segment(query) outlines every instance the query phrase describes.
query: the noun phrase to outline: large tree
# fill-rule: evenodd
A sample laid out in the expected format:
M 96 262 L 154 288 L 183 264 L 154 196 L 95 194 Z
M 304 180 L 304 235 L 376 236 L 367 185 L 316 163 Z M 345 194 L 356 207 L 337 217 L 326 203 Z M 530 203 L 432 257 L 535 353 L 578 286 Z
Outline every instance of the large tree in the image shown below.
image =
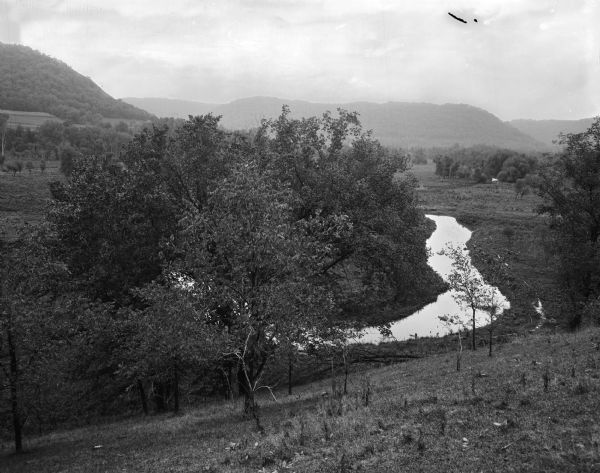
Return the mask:
M 580 323 L 585 305 L 594 301 L 600 294 L 600 117 L 597 117 L 587 131 L 581 133 L 562 135 L 561 142 L 564 146 L 563 152 L 553 165 L 542 172 L 538 185 L 539 193 L 545 201 L 538 211 L 549 215 L 551 227 L 555 236 L 554 242 L 559 264 L 559 273 L 561 282 L 570 303 L 572 316 L 570 322 L 575 326 Z
M 425 245 L 427 226 L 422 212 L 417 209 L 416 183 L 414 177 L 407 173 L 407 162 L 404 156 L 388 151 L 362 129 L 357 114 L 339 110 L 336 118 L 328 112 L 320 118 L 293 120 L 288 117 L 289 110 L 285 107 L 282 114 L 277 120 L 264 123 L 261 132 L 264 139 L 263 159 L 267 161 L 281 181 L 289 184 L 295 195 L 293 206 L 294 217 L 299 220 L 316 216 L 325 219 L 343 215 L 352 224 L 351 231 L 342 236 L 322 235 L 322 242 L 332 247 L 332 255 L 321 262 L 321 271 L 347 316 L 363 318 L 366 313 L 383 315 L 396 312 L 398 305 L 413 303 L 427 295 L 428 290 L 439 282 L 427 264 L 427 255 Z
M 332 250 L 318 240 L 324 231 L 338 234 L 341 238 L 351 228 L 348 220 L 343 217 L 325 223 L 318 217 L 305 221 L 294 221 L 292 214 L 293 194 L 287 186 L 279 182 L 267 171 L 260 170 L 256 162 L 250 159 L 237 164 L 229 177 L 222 180 L 208 196 L 204 212 L 191 212 L 186 220 L 183 235 L 185 256 L 178 271 L 191 277 L 201 298 L 207 302 L 214 323 L 224 327 L 230 337 L 224 352 L 238 361 L 240 386 L 246 401 L 246 410 L 256 416 L 255 392 L 261 388 L 260 381 L 266 365 L 281 346 L 281 342 L 306 343 L 311 335 L 321 337 L 334 307 L 330 293 L 320 282 L 320 261 Z
M 7 244 L 0 244 L 0 405 L 7 401 L 11 415 L 16 452 L 21 452 L 23 448 L 22 441 L 23 425 L 29 416 L 39 421 L 47 414 L 40 411 L 40 399 L 46 395 L 44 391 L 55 371 L 61 348 L 61 319 L 55 316 L 61 306 L 59 294 L 66 275 L 65 266 L 55 261 L 36 235 L 23 235 L 20 240 Z

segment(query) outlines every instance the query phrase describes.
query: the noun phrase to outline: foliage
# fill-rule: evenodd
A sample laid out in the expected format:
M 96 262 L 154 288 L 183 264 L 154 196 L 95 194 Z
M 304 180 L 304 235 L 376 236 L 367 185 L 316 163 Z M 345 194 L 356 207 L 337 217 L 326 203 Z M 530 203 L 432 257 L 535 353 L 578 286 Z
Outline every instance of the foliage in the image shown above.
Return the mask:
M 55 232 L 55 247 L 58 255 L 67 265 L 77 285 L 93 300 L 115 301 L 119 305 L 131 300 L 130 289 L 145 285 L 161 274 L 161 263 L 165 254 L 161 254 L 161 243 L 175 233 L 176 220 L 171 199 L 144 174 L 137 174 L 110 159 L 102 157 L 86 157 L 75 160 L 69 179 L 64 183 L 53 183 L 51 189 L 54 201 L 48 217 Z
M 36 235 L 25 235 L 21 240 L 14 244 L 1 247 L 0 275 L 0 388 L 0 402 L 11 414 L 16 452 L 22 451 L 22 428 L 29 417 L 39 419 L 48 415 L 43 410 L 43 398 L 47 397 L 48 382 L 53 373 L 58 379 L 54 364 L 60 355 L 61 333 L 63 326 L 55 315 L 58 305 L 55 296 L 65 275 L 65 268 L 59 262 L 55 261 Z
M 104 392 L 114 395 L 126 389 L 138 391 L 144 407 L 147 388 L 154 396 L 157 408 L 170 396 L 178 408 L 180 377 L 193 378 L 208 368 L 236 374 L 247 408 L 258 422 L 254 393 L 263 387 L 262 375 L 277 353 L 289 354 L 291 347 L 313 346 L 341 337 L 350 320 L 394 310 L 398 305 L 417 300 L 436 278 L 427 265 L 427 253 L 423 245 L 428 232 L 422 212 L 416 208 L 415 179 L 406 174 L 406 158 L 387 151 L 361 129 L 357 114 L 340 110 L 336 118 L 328 112 L 320 118 L 290 120 L 286 108 L 278 120 L 264 123 L 255 134 L 228 133 L 219 128 L 219 118 L 211 115 L 191 118 L 176 129 L 157 127 L 140 133 L 124 148 L 118 160 L 107 155 L 76 158 L 65 182 L 52 184 L 53 205 L 48 217 L 53 234 L 52 249 L 70 271 L 72 287 L 87 298 L 108 304 L 96 323 L 82 327 L 90 348 L 76 368 L 80 376 L 104 380 Z M 63 139 L 76 130 L 64 128 Z
M 500 312 L 499 302 L 499 297 L 496 290 L 485 282 L 478 270 L 474 267 L 468 254 L 462 248 L 450 246 L 443 251 L 449 256 L 452 261 L 452 270 L 448 277 L 448 281 L 454 297 L 457 302 L 471 310 L 472 349 L 476 350 L 476 339 L 475 335 L 476 323 L 476 315 L 478 310 L 485 310 L 488 316 L 489 325 L 493 327 Z
M 437 151 L 434 160 L 436 164 L 436 174 L 442 177 L 451 178 L 472 178 L 476 182 L 483 183 L 492 178 L 496 178 L 501 181 L 514 183 L 517 179 L 523 178 L 528 174 L 536 172 L 539 159 L 535 154 L 526 154 L 511 150 L 481 145 L 466 148 L 456 147 Z
M 579 325 L 584 305 L 597 297 L 600 293 L 600 118 L 596 118 L 588 130 L 582 133 L 570 134 L 561 137 L 561 142 L 565 147 L 563 153 L 555 163 L 544 170 L 538 183 L 538 193 L 544 200 L 538 211 L 548 215 L 555 237 L 554 243 L 556 252 L 559 256 L 560 274 L 563 289 L 567 295 L 573 316 L 570 322 L 574 325 Z
M 264 367 L 277 349 L 280 341 L 289 339 L 296 343 L 306 343 L 316 336 L 322 336 L 322 330 L 335 306 L 326 288 L 319 284 L 319 264 L 330 250 L 319 243 L 317 230 L 323 225 L 319 218 L 294 223 L 292 218 L 291 193 L 268 173 L 262 173 L 254 162 L 243 162 L 232 171 L 231 176 L 222 181 L 209 196 L 205 211 L 191 214 L 186 220 L 184 236 L 184 260 L 181 272 L 192 276 L 217 323 L 226 327 L 232 339 L 231 351 L 240 361 L 241 383 L 247 402 L 247 408 L 254 411 L 254 394 L 258 388 Z M 326 229 L 341 235 L 349 230 L 349 223 L 340 217 L 337 228 Z
M 434 282 L 427 263 L 427 256 L 423 244 L 427 230 L 423 214 L 416 209 L 415 179 L 403 173 L 406 169 L 406 161 L 387 151 L 367 133 L 363 132 L 356 114 L 340 110 L 338 119 L 326 114 L 321 118 L 294 120 L 288 118 L 288 111 L 285 107 L 282 114 L 276 121 L 264 123 L 262 133 L 273 138 L 268 142 L 269 162 L 279 179 L 289 184 L 297 196 L 294 206 L 295 219 L 304 219 L 317 216 L 325 220 L 343 215 L 352 223 L 352 230 L 342 238 L 325 237 L 323 242 L 331 245 L 334 250 L 332 257 L 322 262 L 322 271 L 347 316 L 357 315 L 363 312 L 384 312 L 396 303 L 403 303 L 420 296 L 423 289 Z

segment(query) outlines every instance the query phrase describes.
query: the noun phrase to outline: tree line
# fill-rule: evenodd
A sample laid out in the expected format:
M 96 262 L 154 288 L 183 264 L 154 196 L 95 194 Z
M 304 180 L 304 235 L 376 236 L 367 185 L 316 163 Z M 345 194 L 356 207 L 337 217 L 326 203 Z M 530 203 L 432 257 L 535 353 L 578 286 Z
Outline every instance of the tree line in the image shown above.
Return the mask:
M 540 163 L 544 161 L 544 154 L 526 154 L 511 150 L 480 145 L 467 148 L 457 147 L 442 151 L 438 151 L 433 159 L 436 165 L 435 175 L 445 178 L 455 178 L 472 179 L 477 182 L 489 182 L 493 177 L 503 182 L 515 183 L 518 179 L 523 179 L 530 175 L 535 174 Z
M 36 130 L 21 127 L 11 128 L 7 127 L 8 115 L 0 116 L 0 130 L 2 141 L 2 151 L 0 155 L 0 164 L 8 171 L 18 168 L 19 173 L 28 163 L 55 160 L 60 160 L 62 173 L 68 174 L 72 168 L 73 162 L 78 156 L 97 155 L 109 154 L 118 157 L 122 147 L 132 140 L 134 131 L 124 121 L 113 126 L 108 123 L 98 126 L 85 126 L 49 121 L 44 123 Z

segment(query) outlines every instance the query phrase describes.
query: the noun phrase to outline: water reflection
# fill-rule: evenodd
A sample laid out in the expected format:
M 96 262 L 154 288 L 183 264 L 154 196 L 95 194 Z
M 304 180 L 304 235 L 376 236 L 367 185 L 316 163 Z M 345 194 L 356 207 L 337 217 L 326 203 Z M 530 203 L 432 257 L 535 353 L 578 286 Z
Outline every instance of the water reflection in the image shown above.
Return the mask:
M 462 306 L 454 300 L 452 290 L 439 295 L 436 301 L 431 303 L 415 313 L 392 324 L 391 329 L 393 339 L 383 337 L 377 328 L 373 327 L 363 330 L 358 341 L 365 343 L 378 343 L 391 340 L 406 340 L 410 338 L 419 337 L 440 336 L 449 333 L 452 329 L 439 320 L 439 316 L 448 315 L 457 315 L 466 323 L 470 324 L 472 312 Z M 446 216 L 427 215 L 426 217 L 434 221 L 436 225 L 436 229 L 426 243 L 431 252 L 428 263 L 446 282 L 452 269 L 452 262 L 450 258 L 440 252 L 446 248 L 448 244 L 458 247 L 464 247 L 471 236 L 472 232 L 458 223 L 455 218 Z M 480 327 L 486 325 L 487 315 L 484 311 L 477 311 L 476 316 L 476 326 Z M 501 311 L 510 307 L 509 301 L 495 288 Z

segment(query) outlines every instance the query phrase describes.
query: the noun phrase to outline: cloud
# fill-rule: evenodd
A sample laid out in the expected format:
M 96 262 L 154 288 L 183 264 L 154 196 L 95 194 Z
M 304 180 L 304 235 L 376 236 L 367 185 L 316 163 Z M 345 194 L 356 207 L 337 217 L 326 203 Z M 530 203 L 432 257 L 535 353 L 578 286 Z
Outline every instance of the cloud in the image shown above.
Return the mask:
M 482 3 L 471 0 L 400 2 L 396 0 L 248 0 L 194 1 L 106 0 L 101 3 L 90 0 L 46 0 L 22 2 L 4 0 L 0 7 L 8 5 L 21 30 L 21 42 L 63 60 L 116 96 L 162 96 L 211 101 L 227 101 L 245 96 L 268 95 L 317 101 L 404 100 L 443 102 L 465 102 L 485 108 L 505 119 L 520 117 L 579 117 L 599 113 L 600 97 L 595 85 L 600 77 L 598 18 L 599 6 L 593 1 L 557 2 L 553 0 L 490 0 Z M 465 25 L 448 16 L 448 10 L 469 21 Z

